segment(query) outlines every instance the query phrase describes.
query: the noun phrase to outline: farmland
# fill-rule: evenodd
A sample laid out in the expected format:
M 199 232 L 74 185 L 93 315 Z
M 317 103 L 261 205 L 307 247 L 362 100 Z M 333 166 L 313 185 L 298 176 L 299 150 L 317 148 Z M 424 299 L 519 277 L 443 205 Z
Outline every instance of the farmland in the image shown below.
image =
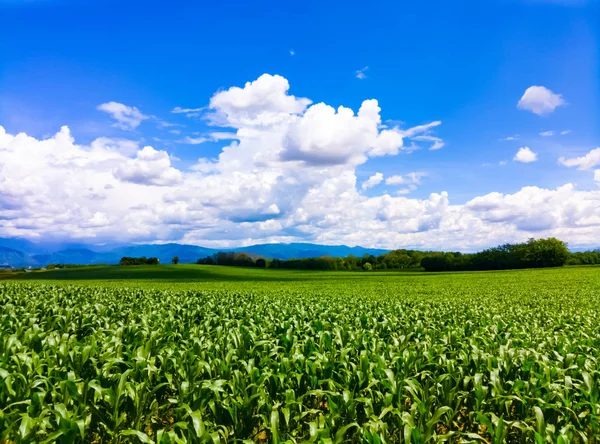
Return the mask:
M 197 266 L 162 266 L 155 268 L 90 267 L 86 269 L 36 273 L 0 282 L 0 442 L 276 442 L 496 442 L 597 442 L 600 431 L 600 267 L 462 273 L 398 273 L 304 272 Z

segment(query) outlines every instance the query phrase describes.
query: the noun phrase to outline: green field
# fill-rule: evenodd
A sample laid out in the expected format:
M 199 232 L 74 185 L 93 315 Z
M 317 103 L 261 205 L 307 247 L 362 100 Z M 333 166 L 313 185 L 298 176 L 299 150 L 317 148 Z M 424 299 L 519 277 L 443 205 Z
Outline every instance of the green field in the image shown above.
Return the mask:
M 107 265 L 60 269 L 27 273 L 5 273 L 5 278 L 24 280 L 113 281 L 176 282 L 174 283 L 191 282 L 267 281 L 330 280 L 363 279 L 372 280 L 367 272 L 346 272 L 342 273 L 325 271 L 272 269 L 263 269 L 243 267 L 228 267 L 187 264 L 180 265 L 157 265 L 127 266 Z M 377 277 L 385 279 L 390 278 L 395 279 L 399 272 L 378 272 Z M 401 275 L 423 275 L 422 270 L 408 269 Z
M 139 267 L 100 267 L 27 273 L 0 282 L 0 442 L 298 442 L 426 443 L 431 442 L 598 442 L 600 410 L 600 267 L 590 267 L 470 273 L 421 273 L 311 272 L 180 265 Z

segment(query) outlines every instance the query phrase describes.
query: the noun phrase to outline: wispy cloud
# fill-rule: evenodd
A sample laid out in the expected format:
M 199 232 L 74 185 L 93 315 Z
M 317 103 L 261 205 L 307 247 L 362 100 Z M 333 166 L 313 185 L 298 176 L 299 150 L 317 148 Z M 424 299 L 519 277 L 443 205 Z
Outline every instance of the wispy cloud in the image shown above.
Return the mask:
M 566 135 L 571 133 L 571 130 L 564 130 L 559 133 L 562 135 Z
M 124 130 L 132 130 L 138 127 L 142 121 L 153 117 L 145 115 L 139 111 L 139 109 L 134 106 L 128 106 L 114 101 L 101 104 L 97 108 L 98 110 L 109 114 L 116 121 L 114 126 Z
M 293 49 L 289 51 L 289 54 L 292 56 L 296 55 L 295 54 L 295 52 Z
M 515 141 L 519 139 L 519 136 L 517 135 L 513 136 L 509 136 L 504 138 L 499 139 L 499 141 Z
M 210 139 L 214 140 L 214 141 L 238 139 L 239 138 L 237 134 L 236 133 L 228 132 L 212 132 L 208 134 Z
M 543 137 L 549 137 L 554 135 L 554 131 L 544 131 L 539 133 L 539 135 Z
M 199 116 L 201 112 L 205 109 L 204 107 L 196 108 L 183 108 L 178 106 L 171 110 L 171 113 L 178 114 L 185 114 L 187 118 L 188 117 L 194 117 Z
M 200 137 L 194 138 L 187 136 L 184 139 L 179 141 L 181 143 L 194 145 L 198 145 L 210 141 L 210 139 L 205 137 Z
M 356 78 L 360 79 L 362 80 L 367 78 L 367 76 L 365 73 L 368 69 L 370 67 L 366 66 L 365 67 L 356 71 Z
M 157 127 L 161 129 L 165 128 L 176 127 L 185 127 L 185 125 L 175 123 L 171 123 L 164 121 L 160 120 L 157 126 Z
M 433 136 L 427 135 L 420 135 L 422 136 L 417 136 L 413 137 L 413 140 L 422 141 L 426 141 L 433 142 L 433 145 L 428 149 L 431 150 L 437 150 L 443 148 L 445 145 L 444 141 L 441 138 Z
M 411 191 L 417 188 L 417 185 L 421 183 L 421 178 L 427 176 L 427 173 L 423 172 L 412 172 L 405 175 L 394 175 L 387 178 L 385 182 L 388 185 L 406 185 Z

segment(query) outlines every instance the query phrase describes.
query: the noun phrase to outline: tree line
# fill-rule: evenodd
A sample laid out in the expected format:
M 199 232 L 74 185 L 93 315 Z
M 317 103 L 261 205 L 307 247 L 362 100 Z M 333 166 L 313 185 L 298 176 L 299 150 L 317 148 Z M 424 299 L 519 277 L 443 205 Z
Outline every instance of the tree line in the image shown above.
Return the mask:
M 120 259 L 119 265 L 123 266 L 142 265 L 158 265 L 160 262 L 158 258 L 154 257 L 146 258 L 145 256 L 139 257 L 129 257 L 125 256 Z
M 423 269 L 429 271 L 491 270 L 552 267 L 572 265 L 600 264 L 600 250 L 570 253 L 565 243 L 555 238 L 531 239 L 524 243 L 506 244 L 474 253 L 427 251 L 400 249 L 376 256 L 372 255 L 337 257 L 326 256 L 297 259 L 269 259 L 242 252 L 221 252 L 197 260 L 198 264 L 306 270 L 382 270 Z

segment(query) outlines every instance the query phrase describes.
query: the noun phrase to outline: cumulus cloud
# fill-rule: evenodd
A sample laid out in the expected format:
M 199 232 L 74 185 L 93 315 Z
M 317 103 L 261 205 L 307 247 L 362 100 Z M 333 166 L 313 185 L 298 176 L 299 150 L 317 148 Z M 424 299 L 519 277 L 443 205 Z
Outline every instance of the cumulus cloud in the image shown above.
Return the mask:
M 222 248 L 264 242 L 309 242 L 401 248 L 436 248 L 469 250 L 535 236 L 556 236 L 576 246 L 600 243 L 600 191 L 578 191 L 571 185 L 550 190 L 530 186 L 512 195 L 488 194 L 464 204 L 455 203 L 443 189 L 419 200 L 403 195 L 423 179 L 420 173 L 389 177 L 395 193 L 367 196 L 357 178 L 356 167 L 375 156 L 410 152 L 406 139 L 429 135 L 440 123 L 436 121 L 408 129 L 382 127 L 378 101 L 366 100 L 356 113 L 348 107 L 334 108 L 290 95 L 287 80 L 273 76 L 262 76 L 257 81 L 215 93 L 210 102 L 210 122 L 234 128 L 224 136 L 206 133 L 205 137 L 228 141 L 215 158 L 200 158 L 194 166 L 181 171 L 173 166 L 168 152 L 149 147 L 140 148 L 137 141 L 101 138 L 87 145 L 77 144 L 66 127 L 50 138 L 37 139 L 24 134 L 9 134 L 0 126 L 0 235 L 50 239 L 78 239 L 88 242 L 119 241 L 174 241 Z M 383 174 L 365 182 L 383 182 Z M 416 140 L 418 144 L 436 141 Z
M 210 120 L 215 124 L 237 127 L 244 126 L 254 126 L 269 125 L 279 123 L 283 120 L 288 120 L 293 115 L 302 113 L 312 101 L 305 98 L 298 98 L 288 94 L 289 84 L 287 79 L 278 75 L 264 74 L 252 82 L 247 82 L 243 88 L 233 87 L 217 93 L 211 98 L 209 108 L 214 111 Z
M 541 116 L 549 114 L 555 110 L 558 107 L 566 104 L 561 94 L 557 94 L 548 89 L 543 86 L 532 86 L 527 88 L 517 105 L 519 109 L 530 111 Z
M 529 163 L 537 161 L 537 153 L 535 153 L 528 147 L 521 147 L 516 154 L 513 159 L 514 161 L 522 163 Z
M 377 172 L 362 183 L 362 189 L 365 190 L 369 188 L 373 187 L 379 184 L 383 181 L 383 174 L 378 172 Z
M 116 121 L 114 126 L 124 130 L 132 130 L 138 127 L 142 121 L 151 118 L 143 114 L 135 107 L 129 106 L 115 102 L 108 102 L 98 106 L 97 109 L 107 113 Z
M 149 146 L 145 146 L 142 150 L 138 151 L 135 159 L 131 159 L 118 167 L 114 173 L 115 177 L 121 180 L 139 184 L 149 185 L 168 186 L 178 184 L 182 181 L 182 175 L 180 171 L 172 167 L 168 153 L 164 151 L 158 151 Z
M 570 167 L 576 167 L 580 170 L 589 170 L 599 165 L 600 165 L 600 147 L 599 147 L 580 157 L 572 158 L 568 159 L 564 157 L 559 157 L 559 163 L 565 166 Z

